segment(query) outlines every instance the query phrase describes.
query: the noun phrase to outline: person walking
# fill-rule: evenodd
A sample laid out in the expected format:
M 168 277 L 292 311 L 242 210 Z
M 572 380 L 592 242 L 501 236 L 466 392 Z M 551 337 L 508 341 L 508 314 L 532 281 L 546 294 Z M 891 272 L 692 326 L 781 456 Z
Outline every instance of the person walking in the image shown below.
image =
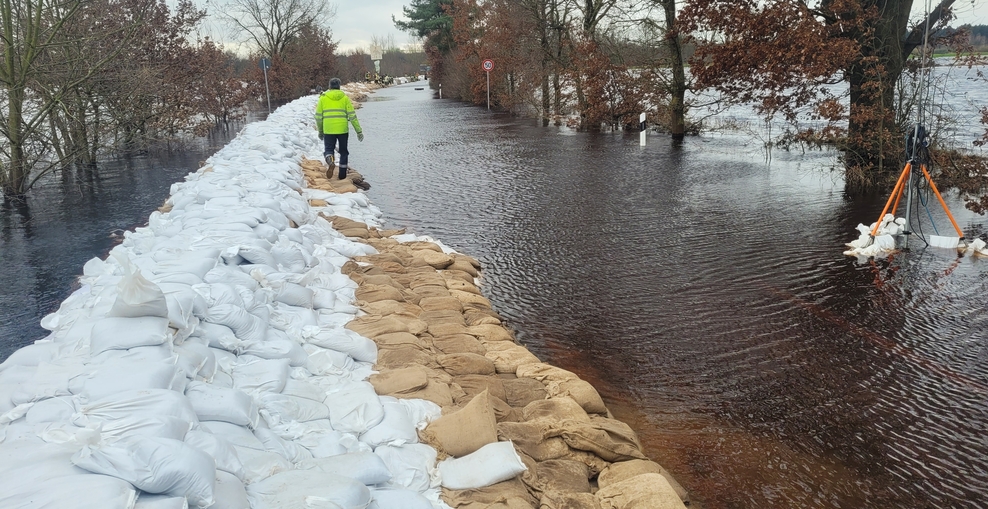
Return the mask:
M 332 178 L 334 163 L 334 151 L 338 143 L 340 156 L 339 167 L 339 179 L 344 179 L 347 173 L 348 165 L 348 150 L 349 124 L 352 124 L 359 141 L 363 142 L 364 136 L 351 101 L 347 95 L 341 91 L 341 79 L 332 77 L 329 84 L 329 90 L 320 95 L 315 112 L 315 120 L 320 139 L 324 140 L 324 155 L 328 166 L 327 177 Z

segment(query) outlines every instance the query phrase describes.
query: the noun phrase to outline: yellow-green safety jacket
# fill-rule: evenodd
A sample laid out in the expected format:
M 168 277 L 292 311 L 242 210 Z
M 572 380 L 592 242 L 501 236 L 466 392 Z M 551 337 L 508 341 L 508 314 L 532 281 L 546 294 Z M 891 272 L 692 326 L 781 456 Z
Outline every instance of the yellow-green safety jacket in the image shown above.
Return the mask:
M 362 133 L 361 128 L 351 101 L 341 90 L 331 89 L 321 95 L 316 105 L 315 118 L 317 128 L 324 134 L 344 134 L 349 132 L 348 122 L 352 124 L 356 133 Z

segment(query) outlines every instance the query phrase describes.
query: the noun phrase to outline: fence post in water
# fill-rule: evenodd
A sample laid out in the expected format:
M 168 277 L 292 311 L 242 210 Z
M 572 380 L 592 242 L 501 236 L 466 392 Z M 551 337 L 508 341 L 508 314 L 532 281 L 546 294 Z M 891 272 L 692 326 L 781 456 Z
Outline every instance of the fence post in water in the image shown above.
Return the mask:
M 642 112 L 639 119 L 640 120 L 639 124 L 640 132 L 640 146 L 646 146 L 646 113 Z
M 442 96 L 442 85 L 440 82 L 439 87 L 439 97 L 441 100 Z

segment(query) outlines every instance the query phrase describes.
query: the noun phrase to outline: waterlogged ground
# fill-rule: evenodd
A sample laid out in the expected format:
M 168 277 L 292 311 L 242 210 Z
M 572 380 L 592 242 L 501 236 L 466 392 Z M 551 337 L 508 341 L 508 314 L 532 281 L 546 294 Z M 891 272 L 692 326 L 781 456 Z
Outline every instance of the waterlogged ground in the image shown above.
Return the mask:
M 840 176 L 829 171 L 832 155 L 763 150 L 764 133 L 705 136 L 676 147 L 657 135 L 642 149 L 635 134 L 588 135 L 491 114 L 482 109 L 439 100 L 412 84 L 379 91 L 358 112 L 367 140 L 352 144 L 351 163 L 374 185 L 368 195 L 385 213 L 386 225 L 431 235 L 484 261 L 485 292 L 534 353 L 595 383 L 616 415 L 636 427 L 651 457 L 668 467 L 706 508 L 872 508 L 981 507 L 988 496 L 988 315 L 985 311 L 988 262 L 934 249 L 916 249 L 879 261 L 861 261 L 841 255 L 857 224 L 875 220 L 885 199 L 854 202 L 842 198 Z M 106 255 L 116 231 L 140 225 L 168 193 L 168 185 L 193 170 L 211 149 L 174 158 L 142 159 L 106 165 L 95 180 L 84 175 L 61 175 L 34 194 L 28 208 L 0 210 L 0 357 L 44 335 L 37 322 L 67 296 L 86 259 Z M 953 198 L 953 209 L 966 233 L 985 236 L 985 219 L 966 212 Z M 725 114 L 736 125 L 759 126 L 748 110 L 735 108 Z M 984 89 L 971 86 L 954 103 L 987 101 Z M 950 230 L 943 213 L 929 208 L 941 235 Z

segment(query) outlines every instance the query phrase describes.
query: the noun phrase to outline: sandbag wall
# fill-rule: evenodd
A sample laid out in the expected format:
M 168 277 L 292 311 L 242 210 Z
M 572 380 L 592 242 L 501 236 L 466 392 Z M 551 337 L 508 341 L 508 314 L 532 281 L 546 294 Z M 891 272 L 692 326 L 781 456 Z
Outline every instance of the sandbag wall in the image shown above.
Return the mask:
M 357 257 L 342 268 L 359 285 L 356 291 L 357 304 L 366 314 L 347 324 L 347 328 L 374 340 L 380 350 L 374 373 L 369 379 L 379 394 L 405 399 L 424 399 L 440 405 L 444 415 L 420 432 L 421 439 L 439 451 L 444 501 L 457 509 L 530 508 L 560 509 L 646 507 L 682 507 L 690 501 L 686 492 L 661 466 L 644 458 L 635 433 L 627 425 L 612 418 L 596 390 L 573 373 L 545 364 L 517 342 L 477 286 L 480 264 L 476 259 L 453 252 L 442 244 L 409 235 L 395 235 L 345 218 L 327 217 L 339 231 L 372 245 L 380 254 Z M 520 475 L 513 475 L 511 455 L 501 459 L 498 471 L 471 472 L 470 458 L 495 444 L 512 444 L 521 460 Z M 501 474 L 506 480 L 478 489 L 462 489 L 471 477 L 483 476 L 485 481 L 499 480 Z M 317 175 L 316 167 L 306 174 Z
M 353 257 L 378 253 L 373 247 L 347 239 L 318 214 L 332 214 L 375 225 L 380 214 L 362 194 L 306 189 L 300 163 L 305 154 L 322 154 L 311 120 L 314 96 L 280 108 L 267 121 L 247 126 L 237 138 L 173 188 L 166 204 L 103 259 L 95 258 L 85 265 L 78 289 L 41 323 L 51 334 L 11 355 L 0 367 L 0 508 L 40 507 L 174 509 L 209 507 L 218 509 L 365 508 L 441 509 L 435 449 L 417 442 L 416 427 L 440 416 L 440 407 L 428 401 L 380 397 L 367 381 L 378 353 L 374 342 L 344 327 L 361 312 L 354 306 L 356 284 L 340 270 Z

